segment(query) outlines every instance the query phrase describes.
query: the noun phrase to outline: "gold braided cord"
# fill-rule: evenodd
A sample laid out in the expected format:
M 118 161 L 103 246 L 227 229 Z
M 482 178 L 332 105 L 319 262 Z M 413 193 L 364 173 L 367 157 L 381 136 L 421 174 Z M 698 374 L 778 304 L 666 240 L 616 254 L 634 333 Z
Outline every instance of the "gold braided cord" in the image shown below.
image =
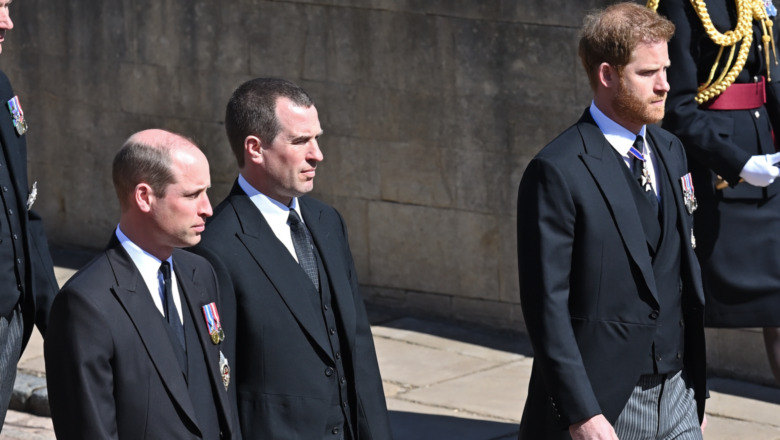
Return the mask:
M 656 12 L 659 4 L 659 0 L 648 0 L 646 6 L 648 8 Z
M 734 30 L 730 30 L 722 33 L 715 28 L 708 13 L 705 0 L 690 0 L 690 1 L 708 36 L 715 44 L 721 47 L 706 83 L 700 86 L 695 100 L 699 105 L 718 96 L 732 84 L 745 65 L 753 39 L 752 23 L 754 19 L 762 24 L 762 41 L 764 48 L 767 71 L 767 80 L 771 81 L 769 65 L 770 61 L 770 48 L 777 65 L 777 57 L 775 43 L 772 31 L 772 20 L 767 16 L 766 8 L 762 0 L 734 0 L 737 8 L 737 24 Z M 716 74 L 720 66 L 722 54 L 727 47 L 729 51 L 729 57 L 726 63 L 722 66 L 720 75 L 715 79 Z M 660 0 L 647 0 L 647 7 L 656 11 Z M 740 48 L 734 61 L 734 53 L 738 43 Z

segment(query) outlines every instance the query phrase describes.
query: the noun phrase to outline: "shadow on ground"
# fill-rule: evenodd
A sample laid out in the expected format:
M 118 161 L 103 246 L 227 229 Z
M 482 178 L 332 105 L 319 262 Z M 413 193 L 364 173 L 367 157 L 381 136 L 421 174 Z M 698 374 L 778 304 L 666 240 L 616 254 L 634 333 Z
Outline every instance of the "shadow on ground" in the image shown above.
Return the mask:
M 444 338 L 481 346 L 488 348 L 532 357 L 533 353 L 532 346 L 526 334 L 516 331 L 500 330 L 482 326 L 422 315 L 417 315 L 396 311 L 387 307 L 367 304 L 367 310 L 371 324 L 392 328 L 424 333 Z
M 394 411 L 390 411 L 390 418 L 394 438 L 408 440 L 513 440 L 517 438 L 518 424 L 487 421 L 445 416 Z

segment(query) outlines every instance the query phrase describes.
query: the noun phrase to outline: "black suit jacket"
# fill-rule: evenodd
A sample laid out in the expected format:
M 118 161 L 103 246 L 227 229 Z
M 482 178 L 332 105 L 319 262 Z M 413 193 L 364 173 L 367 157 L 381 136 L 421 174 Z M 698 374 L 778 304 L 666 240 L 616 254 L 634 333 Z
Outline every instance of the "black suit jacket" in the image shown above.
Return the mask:
M 242 434 L 247 440 L 264 438 L 312 440 L 323 437 L 333 384 L 337 377 L 324 374 L 326 370 L 335 366 L 321 312 L 305 293 L 312 290 L 308 278 L 284 245 L 279 241 L 256 206 L 236 183 L 230 194 L 216 209 L 195 251 L 207 257 L 216 269 L 224 305 L 224 320 L 236 338 L 229 342 L 229 360 L 235 359 L 237 402 Z M 319 251 L 330 282 L 334 304 L 346 340 L 342 342 L 346 369 L 352 372 L 356 403 L 353 408 L 357 440 L 391 440 L 387 410 L 371 332 L 358 282 L 343 220 L 334 208 L 310 198 L 299 198 L 302 215 Z
M 651 259 L 637 209 L 621 167 L 625 166 L 618 158 L 587 110 L 582 118 L 541 151 L 529 164 L 521 181 L 518 200 L 518 245 L 521 300 L 527 328 L 534 348 L 534 363 L 519 439 L 566 439 L 569 425 L 602 412 L 612 424 L 616 420 L 647 363 L 656 328 L 659 305 Z M 684 206 L 680 178 L 687 173 L 685 155 L 678 139 L 656 126 L 647 126 L 659 160 L 663 161 L 673 194 L 661 194 L 675 199 L 677 230 L 664 232 L 679 234 L 682 248 L 681 269 L 683 303 L 685 322 L 685 367 L 687 376 L 694 382 L 700 418 L 703 414 L 705 392 L 705 358 L 703 324 L 703 297 L 698 264 L 691 247 L 692 221 Z
M 21 224 L 25 250 L 24 261 L 26 272 L 23 288 L 22 308 L 24 325 L 23 347 L 27 342 L 32 332 L 33 325 L 37 324 L 41 333 L 45 335 L 51 303 L 58 290 L 58 285 L 53 270 L 53 265 L 40 216 L 26 207 L 30 189 L 27 173 L 26 135 L 19 135 L 13 125 L 13 119 L 6 102 L 15 96 L 7 76 L 0 70 L 0 135 L 18 205 L 13 210 L 18 213 Z M 0 286 L 0 295 L 16 294 L 16 285 L 12 286 Z M 0 314 L 4 316 L 11 310 L 0 310 Z M 33 125 L 30 130 L 36 130 Z
M 201 438 L 189 392 L 163 321 L 140 274 L 129 255 L 114 236 L 106 250 L 94 259 L 69 280 L 55 300 L 52 309 L 49 333 L 44 343 L 48 390 L 53 424 L 58 439 L 197 439 Z M 219 373 L 219 347 L 211 342 L 204 321 L 196 319 L 202 315 L 201 306 L 218 300 L 215 274 L 207 261 L 186 251 L 174 250 L 173 264 L 182 298 L 183 313 L 193 313 L 200 343 L 218 405 L 217 411 L 222 421 L 224 439 L 233 437 L 231 404 Z

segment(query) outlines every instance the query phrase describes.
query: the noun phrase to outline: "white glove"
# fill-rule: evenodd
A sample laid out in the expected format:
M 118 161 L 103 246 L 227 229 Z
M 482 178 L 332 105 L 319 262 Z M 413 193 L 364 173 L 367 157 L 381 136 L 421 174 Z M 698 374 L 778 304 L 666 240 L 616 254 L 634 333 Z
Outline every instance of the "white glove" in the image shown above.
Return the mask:
M 780 161 L 780 152 L 774 154 L 758 155 L 752 156 L 745 165 L 739 175 L 747 182 L 752 185 L 760 187 L 765 187 L 771 184 L 780 174 L 780 169 L 773 164 Z

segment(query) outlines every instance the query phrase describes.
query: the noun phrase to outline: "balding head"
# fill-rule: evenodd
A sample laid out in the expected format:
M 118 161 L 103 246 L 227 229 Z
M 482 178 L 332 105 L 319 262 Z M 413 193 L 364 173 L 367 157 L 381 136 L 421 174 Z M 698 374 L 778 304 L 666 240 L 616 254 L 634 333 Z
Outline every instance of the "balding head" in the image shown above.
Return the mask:
M 192 140 L 178 134 L 159 129 L 149 129 L 135 133 L 129 137 L 115 157 L 113 163 L 112 178 L 121 209 L 125 210 L 136 185 L 143 182 L 149 185 L 158 197 L 164 197 L 168 185 L 174 182 L 174 177 L 172 169 L 172 152 L 184 152 L 192 154 L 197 151 L 198 155 L 203 155 Z

